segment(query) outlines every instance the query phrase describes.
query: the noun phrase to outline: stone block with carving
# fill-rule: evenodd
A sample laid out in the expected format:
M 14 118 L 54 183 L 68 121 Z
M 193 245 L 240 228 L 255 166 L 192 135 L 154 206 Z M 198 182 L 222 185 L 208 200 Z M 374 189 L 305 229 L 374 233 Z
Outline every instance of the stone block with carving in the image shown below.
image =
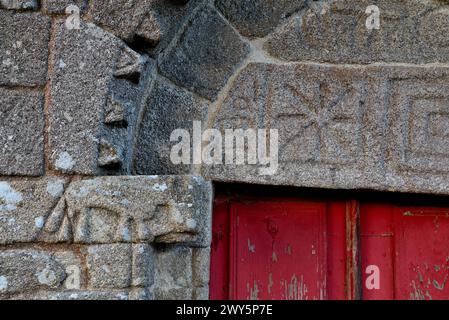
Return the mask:
M 132 177 L 103 177 L 87 180 L 72 182 L 64 194 L 46 220 L 42 240 L 51 242 L 100 243 L 185 243 L 194 244 L 200 246 L 208 246 L 210 239 L 210 185 L 199 178 L 193 177 L 171 176 L 138 176 Z
M 120 38 L 128 42 L 135 43 L 145 47 L 146 51 L 152 53 L 159 50 L 160 47 L 166 46 L 184 16 L 189 10 L 187 5 L 182 2 L 159 0 L 114 0 L 110 1 L 94 1 L 89 12 L 96 24 Z
M 63 194 L 67 182 L 67 178 L 51 177 L 46 178 L 34 179 L 1 179 L 0 184 L 0 244 L 32 243 L 33 241 L 37 241 L 40 236 L 46 220 L 49 215 Z
M 271 55 L 282 60 L 295 61 L 314 61 L 336 63 L 357 63 L 390 62 L 419 63 L 448 62 L 448 39 L 446 30 L 449 26 L 449 7 L 447 3 L 440 2 L 409 0 L 384 0 L 376 2 L 380 12 L 380 29 L 367 29 L 366 22 L 369 17 L 365 10 L 374 2 L 366 0 L 352 0 L 350 1 L 326 1 L 321 5 L 311 6 L 301 14 L 292 16 L 287 23 L 270 35 L 265 47 Z
M 51 88 L 49 144 L 50 149 L 49 156 L 50 164 L 55 170 L 66 173 L 91 174 L 98 174 L 111 171 L 115 173 L 125 173 L 129 170 L 127 162 L 131 149 L 129 145 L 133 138 L 133 134 L 140 108 L 140 90 L 145 86 L 139 82 L 145 83 L 149 77 L 141 76 L 147 65 L 147 59 L 131 49 L 119 39 L 92 24 L 81 23 L 80 30 L 70 29 L 62 22 L 56 23 L 55 50 L 52 56 Z
M 214 127 L 223 131 L 229 128 L 277 129 L 279 133 L 279 167 L 277 173 L 269 177 L 258 174 L 259 165 L 247 165 L 243 166 L 229 165 L 203 166 L 203 174 L 208 178 L 228 181 L 243 181 L 256 183 L 337 188 L 358 188 L 446 193 L 449 187 L 447 171 L 446 139 L 449 134 L 445 131 L 448 67 L 418 66 L 385 66 L 355 67 L 301 64 L 278 65 L 255 63 L 244 68 L 214 119 Z

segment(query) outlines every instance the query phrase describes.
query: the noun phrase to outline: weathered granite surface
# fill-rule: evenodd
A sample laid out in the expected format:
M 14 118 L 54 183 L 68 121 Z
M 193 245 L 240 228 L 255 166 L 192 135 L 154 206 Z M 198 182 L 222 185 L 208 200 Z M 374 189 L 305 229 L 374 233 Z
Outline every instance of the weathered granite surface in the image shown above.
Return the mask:
M 36 176 L 43 174 L 44 156 L 44 98 L 41 92 L 33 90 L 13 90 L 0 87 L 0 174 L 5 175 L 25 175 Z
M 248 53 L 249 50 L 248 45 L 241 40 L 238 35 L 213 8 L 207 6 L 196 12 L 196 13 L 191 19 L 189 25 L 180 37 L 180 43 L 164 54 L 160 64 L 160 68 L 163 75 L 174 81 L 178 84 L 194 91 L 206 98 L 215 99 L 221 88 L 226 84 L 227 80 L 232 74 Z
M 255 63 L 245 68 L 236 80 L 215 119 L 213 126 L 222 130 L 236 127 L 278 129 L 280 138 L 279 159 L 280 167 L 276 175 L 262 176 L 258 174 L 256 165 L 203 167 L 203 174 L 210 179 L 228 181 L 244 181 L 254 183 L 289 185 L 346 189 L 367 188 L 371 189 L 422 192 L 447 193 L 449 185 L 446 157 L 447 149 L 447 133 L 444 127 L 448 97 L 447 84 L 449 69 L 444 67 L 421 67 L 391 66 L 351 67 L 310 64 L 298 64 L 278 65 Z
M 330 1 L 318 9 L 311 7 L 299 16 L 292 16 L 287 23 L 270 35 L 265 47 L 271 55 L 282 60 L 295 61 L 313 61 L 337 63 L 358 63 L 391 62 L 419 63 L 449 62 L 449 39 L 445 36 L 449 23 L 449 5 L 443 1 L 389 0 L 375 1 L 380 11 L 380 30 L 367 30 L 366 25 L 367 15 L 364 10 L 374 2 L 366 0 L 347 0 L 343 1 Z
M 63 193 L 68 179 L 56 177 L 37 179 L 16 179 L 1 180 L 0 185 L 0 244 L 31 243 L 37 240 L 44 226 L 49 213 L 58 202 Z
M 361 189 L 449 195 L 449 80 L 449 2 L 440 0 L 317 1 L 155 0 L 40 0 L 0 0 L 0 299 L 208 299 L 212 181 L 236 182 L 336 189 Z M 185 129 L 191 134 L 193 120 L 202 121 L 202 128 L 235 129 L 277 129 L 279 133 L 279 168 L 273 176 L 259 175 L 259 165 L 176 165 L 170 162 L 171 134 L 175 129 Z M 367 28 L 367 6 L 374 4 L 379 7 L 379 28 Z M 181 176 L 194 173 L 203 177 Z
M 136 146 L 134 169 L 137 174 L 167 173 L 176 174 L 190 173 L 192 169 L 190 165 L 176 165 L 171 163 L 170 156 L 170 137 L 172 132 L 177 129 L 184 129 L 192 134 L 192 124 L 194 120 L 201 121 L 206 119 L 208 108 L 208 104 L 196 97 L 187 91 L 174 86 L 162 81 L 156 81 L 145 105 L 146 108 L 143 119 L 142 126 L 139 131 L 138 142 Z
M 48 43 L 50 39 L 50 19 L 37 13 L 31 13 L 7 11 L 0 9 L 0 37 L 2 40 L 0 43 L 0 86 L 5 85 L 18 85 L 27 86 L 44 85 L 46 81 L 48 54 Z
M 24 11 L 31 10 L 35 10 L 39 9 L 39 4 L 37 0 L 1 0 L 0 3 L 0 8 L 2 9 L 15 10 Z
M 186 176 L 117 176 L 67 182 L 58 177 L 34 180 L 11 179 L 0 182 L 0 245 L 10 245 L 0 251 L 0 298 L 36 298 L 57 299 L 112 298 L 117 295 L 122 299 L 155 298 L 178 298 L 181 291 L 189 300 L 198 294 L 200 298 L 204 298 L 208 288 L 209 247 L 211 240 L 211 212 L 212 190 L 210 184 L 198 177 Z M 7 249 L 14 245 L 21 245 L 21 249 Z M 183 253 L 182 261 L 179 253 Z
M 185 1 L 145 0 L 113 0 L 111 1 L 94 1 L 91 6 L 89 12 L 93 19 L 94 23 L 127 42 L 134 43 L 138 46 L 140 46 L 150 53 L 158 52 L 170 40 L 179 24 L 189 10 L 189 5 L 185 5 Z
M 306 0 L 281 0 L 277 1 L 263 0 L 244 1 L 236 0 L 216 0 L 216 5 L 236 28 L 240 31 L 242 35 L 250 37 L 262 37 L 268 34 L 279 24 L 281 20 L 292 14 L 301 10 L 306 4 Z
M 56 24 L 55 50 L 51 58 L 54 64 L 51 73 L 51 79 L 49 133 L 50 161 L 52 168 L 65 173 L 98 174 L 109 167 L 126 170 L 129 145 L 139 110 L 140 92 L 144 84 L 139 85 L 142 73 L 149 64 L 146 58 L 129 48 L 120 40 L 92 24 L 82 24 L 80 30 L 71 30 L 66 28 L 64 22 Z M 142 84 L 146 78 L 142 75 Z

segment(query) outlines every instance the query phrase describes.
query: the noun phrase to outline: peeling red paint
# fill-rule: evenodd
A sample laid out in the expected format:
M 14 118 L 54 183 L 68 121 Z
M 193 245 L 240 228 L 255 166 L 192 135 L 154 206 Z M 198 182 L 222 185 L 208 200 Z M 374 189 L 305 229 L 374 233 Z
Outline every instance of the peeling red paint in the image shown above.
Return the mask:
M 418 207 L 410 207 L 406 208 L 385 204 L 372 204 L 362 206 L 362 240 L 363 266 L 370 264 L 378 265 L 381 270 L 381 285 L 380 290 L 364 290 L 363 299 L 401 299 L 424 300 L 445 299 L 449 298 L 449 287 L 447 283 L 449 275 L 449 245 L 449 220 L 446 208 Z M 386 233 L 390 237 L 383 237 Z
M 229 226 L 229 250 L 226 257 L 219 257 L 216 261 L 225 260 L 225 264 L 229 266 L 228 296 L 224 297 L 221 290 L 218 295 L 211 289 L 211 298 L 250 299 L 262 299 L 315 300 L 328 298 L 328 278 L 337 283 L 336 276 L 345 276 L 339 273 L 343 260 L 332 261 L 328 269 L 328 258 L 337 259 L 338 247 L 334 246 L 334 251 L 328 255 L 327 250 L 327 219 L 331 214 L 326 202 L 294 201 L 262 201 L 258 202 L 240 201 L 231 202 L 227 214 Z M 332 237 L 344 238 L 344 229 L 332 229 Z M 225 279 L 220 277 L 221 285 L 213 285 L 212 288 L 226 287 Z M 212 250 L 212 260 L 215 260 L 215 252 L 222 253 L 227 252 L 222 250 Z M 335 290 L 333 298 L 338 294 L 343 298 L 343 291 Z M 344 246 L 341 246 L 341 253 L 338 257 L 344 256 Z M 328 277 L 327 271 L 331 269 L 333 274 Z M 220 216 L 214 223 L 214 229 L 217 221 L 222 221 Z M 220 211 L 220 215 L 225 215 L 226 211 Z M 345 224 L 332 224 L 332 227 Z M 345 215 L 337 215 L 343 219 Z M 343 278 L 339 281 L 344 282 Z
M 211 299 L 406 299 L 429 300 L 448 299 L 449 293 L 449 212 L 448 208 L 398 206 L 391 203 L 368 203 L 355 201 L 306 201 L 299 199 L 265 199 L 261 201 L 245 201 L 229 199 L 215 204 L 213 228 L 211 291 Z

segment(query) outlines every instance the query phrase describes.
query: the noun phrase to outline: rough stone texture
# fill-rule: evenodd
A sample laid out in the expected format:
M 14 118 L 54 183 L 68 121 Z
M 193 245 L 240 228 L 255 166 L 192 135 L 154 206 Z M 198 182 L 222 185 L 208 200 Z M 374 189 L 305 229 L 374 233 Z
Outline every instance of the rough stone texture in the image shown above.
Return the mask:
M 160 0 L 110 0 L 108 1 L 94 1 L 90 11 L 95 23 L 99 25 L 125 41 L 135 43 L 151 53 L 156 52 L 165 47 L 175 31 L 178 25 L 188 10 L 188 5 L 174 1 Z
M 66 276 L 62 285 L 64 290 L 71 291 L 80 290 L 81 288 L 86 286 L 87 279 L 87 275 L 85 271 L 84 262 L 85 257 L 83 253 L 76 249 L 72 250 L 63 249 L 62 251 L 58 251 L 54 252 L 52 256 L 55 261 L 64 266 L 65 274 Z
M 209 294 L 209 267 L 212 184 L 193 176 L 125 176 L 131 174 L 179 174 L 201 172 L 208 180 L 341 189 L 362 189 L 449 194 L 449 137 L 448 124 L 449 86 L 448 50 L 449 2 L 440 0 L 317 1 L 125 0 L 0 0 L 0 175 L 13 176 L 0 178 L 0 299 L 207 299 Z M 192 129 L 192 120 L 202 120 L 202 127 L 279 129 L 279 169 L 273 176 L 261 176 L 257 165 L 174 166 L 169 159 L 171 133 L 175 129 Z M 72 3 L 80 7 L 81 30 L 67 29 L 65 8 Z M 380 30 L 366 29 L 366 8 L 373 3 L 380 7 Z
M 105 177 L 71 183 L 67 190 L 45 222 L 44 240 L 53 242 L 70 241 L 77 243 L 149 242 L 170 243 L 187 243 L 207 247 L 210 243 L 210 224 L 211 186 L 198 177 L 166 176 L 140 176 L 130 177 Z
M 35 13 L 16 13 L 12 11 L 8 11 L 0 10 L 0 85 L 20 85 L 24 86 L 41 85 L 45 84 L 47 72 L 48 48 L 48 43 L 50 35 L 50 19 Z
M 0 9 L 17 10 L 37 10 L 39 7 L 38 1 L 36 0 L 0 0 Z
M 305 6 L 305 0 L 280 0 L 276 1 L 268 0 L 216 0 L 216 5 L 223 13 L 236 27 L 241 33 L 242 35 L 250 37 L 263 37 L 270 33 L 279 23 L 281 19 L 301 9 Z
M 66 182 L 65 178 L 53 177 L 55 178 L 45 178 L 37 180 L 15 179 L 11 181 L 2 179 L 0 182 L 0 244 L 26 243 L 30 243 L 37 240 L 44 226 L 45 221 L 63 193 Z
M 375 2 L 380 10 L 381 18 L 379 30 L 368 30 L 365 24 L 368 16 L 365 12 L 366 8 L 373 3 L 369 1 L 349 0 L 351 1 L 331 1 L 318 10 L 314 7 L 310 8 L 300 16 L 293 16 L 287 24 L 270 36 L 266 46 L 267 51 L 272 55 L 283 60 L 296 61 L 314 61 L 340 63 L 402 62 L 417 63 L 449 62 L 449 41 L 445 34 L 449 24 L 449 6 L 440 1 L 394 0 L 383 0 Z
M 160 64 L 161 73 L 178 84 L 188 88 L 211 100 L 215 99 L 219 91 L 225 84 L 236 68 L 242 61 L 249 52 L 248 45 L 244 43 L 223 18 L 215 10 L 207 6 L 205 8 L 198 11 L 191 19 L 188 27 L 181 36 L 181 40 L 178 46 L 172 48 L 169 52 L 165 54 Z
M 210 255 L 210 247 L 205 248 L 197 248 L 193 249 L 192 256 L 192 260 L 193 272 L 192 276 L 195 287 L 208 287 L 210 275 L 209 257 Z
M 88 4 L 88 0 L 42 0 L 42 5 L 44 12 L 48 13 L 49 14 L 62 14 L 66 13 L 66 8 L 70 6 L 70 5 L 74 5 L 77 6 L 80 10 L 80 14 L 86 9 Z
M 145 105 L 146 109 L 143 119 L 142 126 L 139 133 L 134 162 L 134 169 L 137 174 L 180 174 L 193 172 L 190 165 L 174 165 L 170 159 L 171 146 L 170 141 L 170 137 L 173 130 L 180 129 L 188 130 L 192 135 L 193 120 L 200 121 L 206 119 L 207 108 L 207 104 L 186 91 L 161 81 L 157 81 Z
M 155 298 L 163 300 L 169 298 L 179 300 L 187 300 L 192 299 L 192 289 L 191 285 L 193 280 L 192 277 L 192 248 L 175 247 L 173 248 L 166 248 L 159 252 L 157 261 L 156 262 L 156 272 L 155 277 L 156 281 L 155 286 Z
M 7 294 L 14 294 L 26 291 L 30 291 L 40 289 L 56 289 L 60 287 L 66 276 L 63 266 L 55 261 L 48 253 L 30 250 L 6 250 L 0 252 L 0 297 Z
M 147 52 L 151 55 L 155 56 L 164 50 L 170 43 L 173 39 L 179 28 L 189 16 L 190 14 L 201 0 L 180 1 L 172 0 L 152 0 L 149 13 L 139 26 L 136 31 L 134 38 L 134 42 Z
M 132 244 L 110 244 L 106 245 L 93 246 L 89 248 L 88 253 L 87 261 L 89 276 L 90 274 L 89 286 L 96 289 L 115 288 L 126 288 L 131 286 L 132 269 L 131 265 L 132 261 Z
M 51 78 L 50 129 L 49 136 L 51 165 L 57 170 L 68 173 L 96 174 L 110 168 L 127 172 L 128 145 L 133 138 L 133 132 L 139 109 L 140 76 L 146 65 L 146 59 L 126 46 L 123 42 L 93 25 L 82 23 L 81 30 L 68 30 L 63 23 L 58 23 L 56 27 L 55 52 L 52 57 L 53 67 Z M 123 119 L 111 118 L 111 107 L 115 104 L 121 105 Z M 142 75 L 142 83 L 147 82 Z
M 207 295 L 211 213 L 211 185 L 200 178 L 188 176 L 136 176 L 132 177 L 104 177 L 87 180 L 68 182 L 57 177 L 26 181 L 19 179 L 0 182 L 0 244 L 16 245 L 22 244 L 21 249 L 0 250 L 0 298 L 30 299 L 116 299 L 191 298 L 196 294 L 203 296 Z M 35 243 L 36 247 L 29 247 L 29 243 Z M 39 249 L 39 245 L 45 245 L 45 249 Z
M 208 295 L 209 273 L 209 260 L 210 252 L 209 248 L 188 248 L 176 246 L 164 247 L 158 251 L 157 258 L 155 265 L 155 274 L 154 295 L 155 299 L 177 299 L 181 300 L 200 299 L 207 299 Z
M 153 285 L 154 279 L 154 250 L 150 245 L 146 244 L 130 245 L 132 244 L 106 244 L 102 245 L 92 246 L 88 248 L 87 260 L 89 279 L 89 288 L 96 289 L 105 289 L 109 288 L 122 289 L 133 287 L 149 288 Z
M 197 248 L 193 249 L 192 256 L 192 270 L 193 284 L 194 286 L 192 299 L 199 300 L 209 300 L 209 290 L 210 268 L 210 247 L 206 248 Z
M 251 64 L 242 73 L 235 83 L 217 116 L 214 126 L 222 130 L 226 128 L 270 128 L 279 130 L 279 168 L 277 174 L 270 176 L 258 175 L 257 165 L 204 167 L 204 174 L 210 179 L 331 188 L 360 188 L 422 192 L 446 193 L 449 187 L 445 152 L 447 133 L 442 124 L 445 118 L 444 106 L 447 100 L 447 90 L 446 85 L 449 69 L 432 67 L 374 67 L 359 68 L 301 64 L 287 65 Z
M 0 153 L 0 174 L 7 175 L 40 175 L 43 173 L 44 156 L 44 120 L 43 111 L 44 107 L 43 94 L 37 91 L 13 90 L 5 89 L 0 87 L 0 144 L 1 148 Z
M 135 287 L 139 287 L 148 288 L 152 286 L 154 282 L 154 259 L 155 253 L 153 247 L 147 244 L 138 244 L 133 246 L 132 274 L 133 275 L 132 284 Z
M 111 0 L 107 1 L 94 1 L 91 10 L 91 14 L 96 24 L 97 24 L 112 31 L 114 34 L 123 39 L 129 41 L 133 40 L 135 33 L 145 17 L 150 15 L 151 1 L 145 0 L 141 1 L 131 0 L 133 1 L 125 0 Z

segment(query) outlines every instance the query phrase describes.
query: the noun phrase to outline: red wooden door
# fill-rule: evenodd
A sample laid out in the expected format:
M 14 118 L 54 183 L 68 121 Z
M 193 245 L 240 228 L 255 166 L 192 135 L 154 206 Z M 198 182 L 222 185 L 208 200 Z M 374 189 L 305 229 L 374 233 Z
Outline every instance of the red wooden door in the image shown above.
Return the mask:
M 449 299 L 449 208 L 421 207 L 408 207 L 402 206 L 365 204 L 361 206 L 362 230 L 362 269 L 366 271 L 364 277 L 365 281 L 363 295 L 364 299 Z M 366 269 L 371 266 L 377 266 L 380 279 L 377 288 L 373 288 L 368 278 L 372 273 L 367 273 Z
M 345 299 L 345 222 L 346 206 L 345 202 L 307 201 L 284 199 L 240 202 L 236 201 L 217 200 L 214 214 L 211 274 L 211 299 L 271 299 L 294 300 Z
M 211 299 L 377 299 L 449 299 L 449 207 L 405 206 L 392 203 L 375 203 L 352 201 L 309 201 L 302 199 L 266 199 L 248 198 L 244 200 L 229 198 L 217 198 L 214 208 L 210 295 Z

